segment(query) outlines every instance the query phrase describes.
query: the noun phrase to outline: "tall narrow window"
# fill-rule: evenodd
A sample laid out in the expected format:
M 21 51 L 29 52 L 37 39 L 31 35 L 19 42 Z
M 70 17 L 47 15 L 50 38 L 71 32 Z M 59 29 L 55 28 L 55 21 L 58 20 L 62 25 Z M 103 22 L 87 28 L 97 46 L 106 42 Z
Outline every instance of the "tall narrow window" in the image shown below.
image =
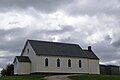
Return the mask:
M 71 67 L 71 60 L 69 58 L 68 63 L 68 67 Z
M 79 68 L 81 68 L 81 60 L 79 60 Z
M 48 58 L 46 58 L 45 61 L 45 65 L 47 68 L 48 64 Z
M 29 53 L 29 49 L 27 49 L 27 53 Z
M 60 59 L 57 59 L 57 67 L 60 67 Z

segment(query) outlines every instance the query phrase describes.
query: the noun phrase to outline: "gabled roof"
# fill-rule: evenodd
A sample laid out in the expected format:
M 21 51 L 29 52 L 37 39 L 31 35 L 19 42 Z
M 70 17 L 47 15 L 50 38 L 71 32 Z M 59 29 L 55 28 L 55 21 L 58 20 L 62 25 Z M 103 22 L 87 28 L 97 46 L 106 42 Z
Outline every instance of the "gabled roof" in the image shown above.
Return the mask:
M 32 40 L 28 40 L 28 41 L 31 45 L 37 56 L 38 55 L 42 55 L 55 56 L 59 56 L 72 57 L 87 58 L 86 54 L 84 54 L 84 53 L 80 46 L 76 44 L 61 43 L 55 42 L 40 41 Z
M 29 58 L 30 57 L 24 56 L 16 56 L 17 60 L 20 62 L 31 62 Z
M 94 53 L 92 50 L 84 50 L 82 51 L 86 54 L 87 58 L 92 59 L 98 59 L 99 61 L 99 59 Z

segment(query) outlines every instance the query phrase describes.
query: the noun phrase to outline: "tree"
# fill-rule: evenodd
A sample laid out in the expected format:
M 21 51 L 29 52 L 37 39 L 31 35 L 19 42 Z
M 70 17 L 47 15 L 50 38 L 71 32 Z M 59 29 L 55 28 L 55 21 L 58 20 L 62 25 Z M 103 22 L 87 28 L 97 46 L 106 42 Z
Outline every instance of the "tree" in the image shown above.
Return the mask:
M 14 75 L 13 71 L 14 73 L 14 65 L 12 64 L 8 64 L 6 67 L 6 69 L 4 69 L 1 71 L 1 75 L 4 76 L 10 76 Z
M 3 68 L 1 71 L 1 75 L 4 76 L 6 75 L 6 69 Z

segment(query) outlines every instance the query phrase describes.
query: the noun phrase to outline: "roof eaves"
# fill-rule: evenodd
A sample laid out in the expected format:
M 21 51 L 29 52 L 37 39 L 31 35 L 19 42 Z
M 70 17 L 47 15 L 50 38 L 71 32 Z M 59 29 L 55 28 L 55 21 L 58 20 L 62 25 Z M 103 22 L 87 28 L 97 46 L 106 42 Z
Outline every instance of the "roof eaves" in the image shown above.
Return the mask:
M 24 56 L 16 56 L 16 59 L 20 62 L 30 62 L 31 63 L 30 59 L 28 58 L 30 57 Z M 23 58 L 22 60 L 20 59 Z M 26 60 L 25 61 L 25 59 L 26 59 Z
M 83 49 L 83 51 L 87 57 L 89 59 L 100 60 L 92 50 L 91 49 L 92 54 L 97 58 L 90 58 L 89 55 L 84 52 L 85 51 L 89 51 L 91 50 Z
M 88 57 L 83 57 L 75 56 L 63 55 L 56 55 L 44 54 L 35 54 L 38 56 L 52 56 L 65 57 L 71 57 L 82 58 L 86 58 Z

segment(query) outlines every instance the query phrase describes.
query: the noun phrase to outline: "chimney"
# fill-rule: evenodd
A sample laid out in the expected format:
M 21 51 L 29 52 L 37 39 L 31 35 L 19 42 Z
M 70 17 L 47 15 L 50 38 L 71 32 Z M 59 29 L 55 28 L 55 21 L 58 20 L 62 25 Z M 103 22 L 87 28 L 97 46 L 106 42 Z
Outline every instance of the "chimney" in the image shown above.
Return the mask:
M 92 51 L 90 50 L 92 50 L 91 46 L 88 46 L 88 50 Z

